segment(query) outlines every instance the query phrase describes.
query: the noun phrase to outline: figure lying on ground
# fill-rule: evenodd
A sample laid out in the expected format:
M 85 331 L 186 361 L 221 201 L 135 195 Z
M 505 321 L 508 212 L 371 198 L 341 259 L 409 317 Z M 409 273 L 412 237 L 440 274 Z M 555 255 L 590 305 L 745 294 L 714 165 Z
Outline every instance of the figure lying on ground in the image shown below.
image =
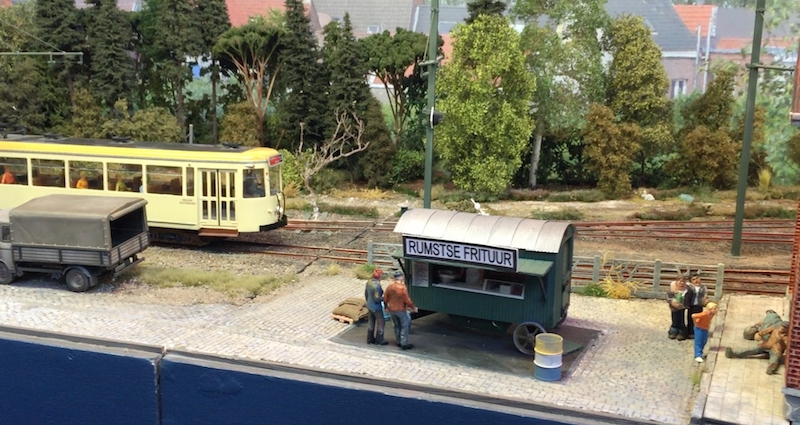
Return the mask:
M 751 326 L 744 329 L 743 335 L 744 339 L 750 340 L 754 340 L 757 333 L 762 330 L 775 326 L 779 325 L 782 321 L 781 317 L 773 310 L 767 310 L 764 319 Z M 768 339 L 770 335 L 765 335 L 763 339 Z
M 782 362 L 787 347 L 789 322 L 784 321 L 779 324 L 762 330 L 755 334 L 755 340 L 759 341 L 757 347 L 753 349 L 735 352 L 730 347 L 726 348 L 726 358 L 769 358 L 769 364 L 766 371 L 767 375 L 776 373 L 780 363 Z

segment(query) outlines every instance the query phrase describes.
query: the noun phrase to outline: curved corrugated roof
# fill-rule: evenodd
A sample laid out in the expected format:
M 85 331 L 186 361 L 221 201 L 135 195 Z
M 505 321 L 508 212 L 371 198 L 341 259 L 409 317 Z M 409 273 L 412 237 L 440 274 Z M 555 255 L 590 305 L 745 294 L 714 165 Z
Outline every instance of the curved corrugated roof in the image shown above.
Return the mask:
M 563 240 L 574 232 L 574 228 L 570 223 L 509 217 L 490 216 L 468 213 L 430 209 L 412 209 L 404 212 L 393 231 L 404 235 L 481 245 L 513 248 L 536 252 L 557 253 Z

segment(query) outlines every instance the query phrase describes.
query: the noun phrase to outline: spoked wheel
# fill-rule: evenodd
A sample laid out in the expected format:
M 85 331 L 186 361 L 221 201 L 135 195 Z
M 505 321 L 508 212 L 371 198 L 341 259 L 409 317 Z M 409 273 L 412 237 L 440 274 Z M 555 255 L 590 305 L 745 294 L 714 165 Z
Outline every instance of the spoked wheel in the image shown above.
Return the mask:
M 65 277 L 66 284 L 69 289 L 74 292 L 83 292 L 96 284 L 97 278 L 84 267 L 76 267 L 68 270 Z
M 11 283 L 13 277 L 8 266 L 4 263 L 0 261 L 0 284 L 6 284 Z
M 518 350 L 523 353 L 529 355 L 534 355 L 535 342 L 536 335 L 546 332 L 544 328 L 539 324 L 535 322 L 525 322 L 516 327 L 513 333 L 513 341 Z

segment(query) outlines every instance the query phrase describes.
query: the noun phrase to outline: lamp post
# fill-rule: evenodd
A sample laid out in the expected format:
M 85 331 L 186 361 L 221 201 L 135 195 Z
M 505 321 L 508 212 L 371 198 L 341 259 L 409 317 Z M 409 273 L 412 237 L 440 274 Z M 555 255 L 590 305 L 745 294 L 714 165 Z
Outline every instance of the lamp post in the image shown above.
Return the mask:
M 427 66 L 428 79 L 427 96 L 427 110 L 429 114 L 429 124 L 426 130 L 425 160 L 424 183 L 424 208 L 431 208 L 431 192 L 433 149 L 433 136 L 435 97 L 435 76 L 438 64 L 437 56 L 438 38 L 438 22 L 439 0 L 431 0 L 431 25 L 429 33 L 428 46 L 428 60 L 420 64 Z

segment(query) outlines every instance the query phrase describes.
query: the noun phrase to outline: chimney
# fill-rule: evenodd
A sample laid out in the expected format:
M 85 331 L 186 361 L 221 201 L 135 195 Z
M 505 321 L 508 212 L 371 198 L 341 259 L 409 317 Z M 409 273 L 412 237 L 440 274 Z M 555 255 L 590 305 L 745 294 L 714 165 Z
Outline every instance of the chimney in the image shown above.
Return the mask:
M 12 0 L 0 0 L 0 7 L 8 7 L 12 6 Z

